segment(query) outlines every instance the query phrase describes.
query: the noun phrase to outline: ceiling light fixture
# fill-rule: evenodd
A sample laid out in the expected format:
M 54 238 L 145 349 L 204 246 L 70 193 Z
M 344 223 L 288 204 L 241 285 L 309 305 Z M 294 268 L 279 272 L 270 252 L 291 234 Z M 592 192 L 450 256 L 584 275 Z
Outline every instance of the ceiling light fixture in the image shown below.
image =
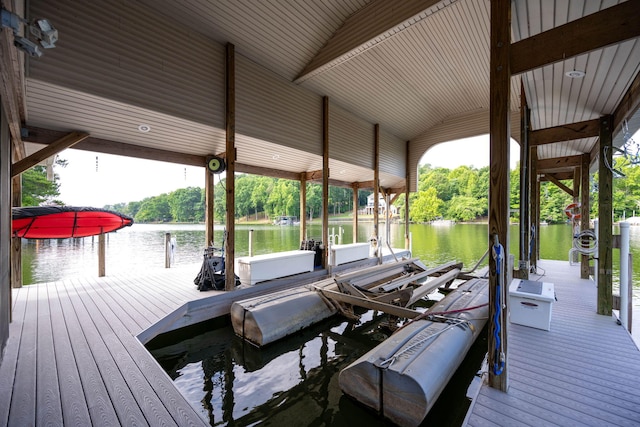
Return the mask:
M 570 78 L 582 78 L 584 77 L 586 73 L 583 71 L 577 70 L 573 70 L 565 73 L 566 76 Z
M 143 133 L 146 133 L 150 132 L 151 128 L 150 125 L 145 124 L 141 124 L 138 126 L 138 130 Z

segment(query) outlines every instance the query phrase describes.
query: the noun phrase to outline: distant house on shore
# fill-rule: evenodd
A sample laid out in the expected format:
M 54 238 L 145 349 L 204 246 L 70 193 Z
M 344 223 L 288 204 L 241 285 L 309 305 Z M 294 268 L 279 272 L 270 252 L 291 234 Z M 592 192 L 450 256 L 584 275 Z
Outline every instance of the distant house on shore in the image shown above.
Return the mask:
M 374 213 L 375 206 L 374 205 L 374 195 L 372 192 L 367 198 L 367 205 L 364 213 L 370 215 Z M 387 207 L 385 199 L 383 195 L 379 194 L 378 207 L 378 214 L 383 215 L 387 214 Z M 392 216 L 397 215 L 397 209 L 395 205 L 390 205 L 389 211 Z

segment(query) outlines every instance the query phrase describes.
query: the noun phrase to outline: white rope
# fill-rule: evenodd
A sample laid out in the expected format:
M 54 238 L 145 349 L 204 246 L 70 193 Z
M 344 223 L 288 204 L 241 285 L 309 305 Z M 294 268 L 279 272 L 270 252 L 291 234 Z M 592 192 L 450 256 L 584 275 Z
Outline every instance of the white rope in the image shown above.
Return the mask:
M 573 246 L 577 252 L 582 254 L 589 255 L 596 253 L 598 249 L 598 242 L 596 234 L 593 230 L 583 230 L 583 231 L 575 235 L 573 241 Z

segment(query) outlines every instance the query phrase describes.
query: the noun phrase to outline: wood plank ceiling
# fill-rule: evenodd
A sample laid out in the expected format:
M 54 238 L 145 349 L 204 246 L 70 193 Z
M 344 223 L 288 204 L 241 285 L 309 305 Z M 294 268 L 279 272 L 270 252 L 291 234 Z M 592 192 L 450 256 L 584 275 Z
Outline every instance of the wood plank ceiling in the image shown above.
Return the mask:
M 160 15 L 171 24 L 170 28 L 146 29 L 158 31 L 158 43 L 176 31 L 194 34 L 194 46 L 188 46 L 185 57 L 201 55 L 197 43 L 201 40 L 211 40 L 221 44 L 233 43 L 238 54 L 305 90 L 328 97 L 332 103 L 391 134 L 401 142 L 421 139 L 435 128 L 454 123 L 457 133 L 467 125 L 469 134 L 481 134 L 474 120 L 466 121 L 460 119 L 489 111 L 489 0 L 347 0 L 262 1 L 258 0 L 139 0 L 131 4 L 147 13 Z M 223 141 L 223 123 L 202 123 L 164 112 L 138 108 L 135 104 L 112 99 L 106 94 L 90 94 L 74 85 L 72 77 L 54 84 L 27 77 L 26 126 L 62 131 L 83 130 L 98 138 L 135 145 L 156 147 L 190 155 L 205 156 L 218 148 L 215 141 Z M 536 130 L 596 119 L 603 115 L 612 114 L 640 71 L 640 39 L 629 40 L 513 76 L 510 108 L 514 113 L 519 109 L 521 81 L 531 110 L 532 128 Z M 517 42 L 620 3 L 616 0 L 523 0 L 512 2 L 512 41 Z M 538 146 L 538 158 L 547 159 L 591 153 L 597 138 L 591 137 Z M 294 154 L 288 163 L 290 171 L 301 172 L 318 169 L 318 154 L 302 151 Z M 277 141 L 247 141 L 254 145 L 244 147 L 240 139 L 238 150 L 246 152 L 254 166 L 269 167 L 250 155 L 258 146 L 263 153 L 273 151 L 278 145 Z M 154 141 L 131 130 L 131 117 L 135 113 L 154 123 Z M 356 167 L 343 179 L 353 181 L 369 181 L 372 176 L 368 168 Z M 109 1 L 100 7 L 91 6 L 96 20 L 122 3 Z M 586 72 L 583 79 L 571 79 L 565 74 L 575 70 Z M 387 177 L 387 186 L 397 186 L 404 177 Z M 349 163 L 342 161 L 332 165 L 332 170 L 345 170 Z M 59 41 L 83 35 L 61 32 Z M 630 0 L 635 6 L 636 19 L 640 14 L 640 1 Z M 629 120 L 631 131 L 638 129 L 638 120 Z M 447 141 L 446 132 L 438 141 Z M 619 135 L 615 142 L 620 146 L 622 139 Z

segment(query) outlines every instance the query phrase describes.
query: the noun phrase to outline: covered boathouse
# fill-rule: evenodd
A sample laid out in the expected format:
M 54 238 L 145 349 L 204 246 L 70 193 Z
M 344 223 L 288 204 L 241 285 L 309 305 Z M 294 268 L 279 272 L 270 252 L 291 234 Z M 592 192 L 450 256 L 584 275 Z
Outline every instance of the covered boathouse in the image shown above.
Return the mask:
M 234 255 L 233 178 L 235 171 L 323 183 L 324 213 L 328 213 L 328 185 L 367 188 L 389 196 L 417 191 L 417 163 L 430 146 L 460 138 L 489 134 L 491 142 L 490 213 L 486 247 L 498 240 L 508 252 L 509 143 L 513 138 L 521 145 L 521 242 L 531 241 L 530 228 L 538 224 L 539 180 L 555 182 L 581 204 L 581 229 L 589 228 L 589 176 L 599 172 L 599 263 L 596 272 L 585 255 L 570 279 L 562 268 L 553 280 L 560 289 L 565 281 L 597 279 L 597 288 L 583 294 L 564 319 L 571 327 L 566 334 L 533 338 L 523 329 L 509 326 L 506 307 L 501 312 L 505 366 L 500 376 L 491 369 L 467 420 L 469 425 L 640 424 L 639 363 L 618 366 L 615 359 L 606 359 L 608 376 L 622 379 L 619 369 L 637 385 L 619 384 L 625 398 L 614 400 L 607 377 L 591 382 L 559 373 L 581 356 L 580 346 L 547 359 L 557 374 L 530 381 L 520 360 L 535 352 L 526 345 L 536 342 L 539 348 L 570 347 L 569 336 L 598 329 L 604 349 L 579 362 L 583 372 L 599 371 L 607 348 L 629 345 L 612 324 L 612 156 L 640 126 L 640 1 L 543 0 L 353 0 L 341 2 L 108 0 L 98 2 L 3 0 L 0 42 L 0 338 L 0 424 L 16 425 L 100 423 L 112 413 L 121 425 L 134 413 L 147 424 L 203 424 L 138 347 L 140 328 L 103 325 L 89 333 L 70 326 L 63 331 L 66 352 L 51 344 L 68 301 L 54 299 L 53 293 L 11 291 L 20 286 L 20 239 L 11 239 L 11 207 L 20 205 L 20 173 L 67 148 L 201 166 L 207 195 L 211 195 L 214 179 L 206 167 L 213 155 L 226 162 L 228 239 L 225 244 L 231 267 Z M 539 258 L 522 244 L 515 274 L 524 277 Z M 512 272 L 498 271 L 490 260 L 491 307 L 495 310 L 496 289 Z M 100 342 L 108 347 L 116 342 L 123 348 L 111 354 L 80 351 Z M 207 199 L 207 243 L 213 236 L 213 200 Z M 489 367 L 497 363 L 493 325 L 489 332 Z M 639 360 L 636 346 L 624 352 L 631 361 Z M 87 384 L 86 364 L 98 368 Z M 565 400 L 549 404 L 550 389 Z M 572 398 L 586 394 L 590 395 L 577 404 Z M 123 377 L 136 379 L 130 383 L 115 380 Z

